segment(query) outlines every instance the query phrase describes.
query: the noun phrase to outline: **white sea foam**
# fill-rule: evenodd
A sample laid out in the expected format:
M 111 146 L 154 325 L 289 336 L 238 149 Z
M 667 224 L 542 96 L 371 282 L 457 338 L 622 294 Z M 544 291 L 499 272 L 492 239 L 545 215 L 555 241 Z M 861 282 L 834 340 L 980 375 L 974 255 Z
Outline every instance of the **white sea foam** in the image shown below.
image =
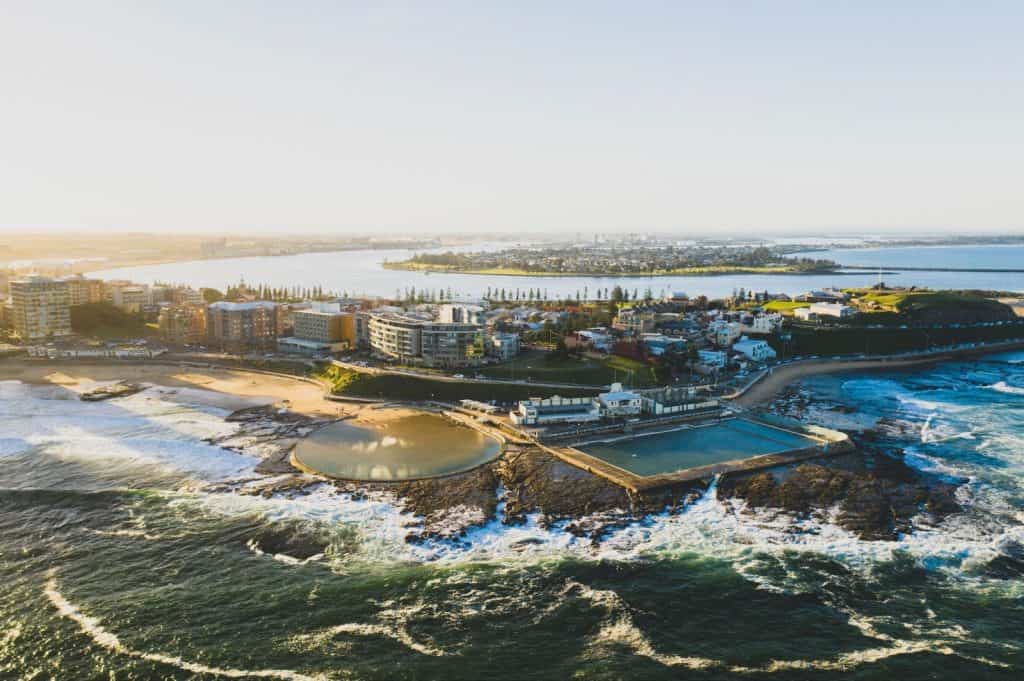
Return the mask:
M 259 459 L 207 444 L 202 439 L 228 437 L 239 430 L 238 424 L 224 422 L 222 415 L 165 401 L 147 391 L 123 399 L 94 403 L 84 403 L 74 400 L 52 399 L 55 388 L 3 383 L 0 392 L 0 456 L 8 456 L 36 448 L 41 455 L 103 470 L 116 476 L 126 463 L 158 468 L 165 472 L 182 473 L 208 481 L 226 480 L 250 472 Z M 138 476 L 127 469 L 124 473 L 133 483 Z
M 656 515 L 610 530 L 597 546 L 564 530 L 561 525 L 541 526 L 538 516 L 530 516 L 523 525 L 505 526 L 498 518 L 472 527 L 458 540 L 428 539 L 412 543 L 405 541 L 423 522 L 405 512 L 390 494 L 378 493 L 354 498 L 325 483 L 306 494 L 270 497 L 225 493 L 202 493 L 174 496 L 172 503 L 195 505 L 226 515 L 260 515 L 269 521 L 302 520 L 351 530 L 359 536 L 358 549 L 331 558 L 340 570 L 359 562 L 458 561 L 524 562 L 569 556 L 599 560 L 635 560 L 653 556 L 695 553 L 734 561 L 741 573 L 770 587 L 754 570 L 745 568 L 754 554 L 777 554 L 784 551 L 803 551 L 824 554 L 855 566 L 869 566 L 876 560 L 889 560 L 898 552 L 909 552 L 925 565 L 956 572 L 966 556 L 995 556 L 998 532 L 965 530 L 950 534 L 951 520 L 937 530 L 916 532 L 893 542 L 866 542 L 824 518 L 794 519 L 786 514 L 747 510 L 742 503 L 718 501 L 714 485 L 702 498 L 681 513 Z M 31 414 L 30 424 L 18 426 L 30 443 L 53 456 L 120 465 L 125 461 L 188 472 L 207 481 L 250 475 L 254 459 L 202 443 L 180 431 L 193 427 L 196 434 L 219 430 L 220 418 L 153 398 L 137 401 L 130 412 L 105 403 L 90 405 L 70 403 L 62 417 L 42 416 L 31 389 L 13 404 Z M 464 509 L 466 523 L 479 523 L 481 519 L 474 509 Z M 4 391 L 23 391 L 25 386 L 5 384 Z M 921 468 L 939 463 L 920 459 Z M 179 428 L 167 430 L 165 421 L 174 422 Z M 957 474 L 962 471 L 952 467 L 942 472 Z M 940 428 L 932 420 L 926 432 Z M 970 526 L 973 516 L 958 521 Z
M 921 428 L 920 439 L 922 443 L 931 444 L 936 444 L 950 440 L 957 439 L 974 439 L 975 435 L 974 430 L 959 431 L 949 425 L 933 423 L 937 414 L 933 413 L 928 415 L 927 419 Z
M 591 640 L 591 645 L 599 649 L 609 645 L 624 646 L 638 656 L 647 658 L 666 666 L 698 670 L 718 670 L 741 674 L 767 673 L 800 669 L 828 671 L 849 669 L 862 665 L 876 662 L 889 657 L 926 651 L 946 655 L 958 655 L 950 643 L 970 640 L 963 630 L 946 628 L 937 632 L 929 632 L 933 636 L 920 640 L 908 640 L 896 638 L 878 631 L 870 619 L 853 613 L 848 613 L 848 622 L 866 637 L 880 641 L 881 646 L 844 653 L 835 657 L 805 660 L 773 660 L 761 666 L 734 665 L 721 660 L 699 656 L 671 653 L 659 650 L 636 623 L 622 599 L 613 591 L 595 589 L 570 580 L 562 596 L 569 594 L 583 598 L 605 611 L 605 624 Z M 995 666 L 1005 667 L 1009 665 L 977 658 L 969 658 Z
M 344 623 L 313 633 L 294 636 L 291 640 L 291 645 L 295 648 L 302 650 L 311 650 L 324 648 L 342 635 L 366 636 L 377 636 L 393 639 L 411 650 L 426 656 L 440 657 L 447 654 L 444 650 L 418 641 L 410 635 L 404 626 L 360 623 Z
M 135 650 L 124 645 L 117 636 L 103 627 L 98 619 L 82 612 L 79 607 L 68 601 L 59 591 L 55 573 L 51 572 L 44 588 L 44 593 L 60 615 L 75 622 L 83 632 L 90 637 L 95 644 L 116 653 L 160 664 L 168 665 L 191 673 L 233 678 L 258 678 L 281 679 L 285 681 L 322 681 L 327 678 L 322 675 L 312 676 L 289 670 L 271 669 L 241 669 L 217 667 L 185 660 L 181 657 L 158 653 Z
M 938 527 L 900 536 L 896 541 L 865 541 L 824 517 L 795 518 L 785 513 L 747 509 L 743 502 L 717 500 L 715 487 L 680 514 L 659 514 L 611 530 L 597 546 L 566 531 L 560 525 L 542 527 L 533 515 L 523 525 L 506 526 L 496 519 L 470 530 L 459 540 L 430 539 L 410 544 L 405 539 L 422 521 L 402 511 L 390 495 L 378 494 L 356 499 L 325 484 L 297 499 L 205 493 L 176 499 L 175 504 L 201 504 L 204 508 L 226 514 L 260 515 L 268 520 L 302 520 L 352 528 L 359 536 L 358 549 L 330 558 L 338 571 L 359 570 L 363 562 L 401 564 L 409 561 L 450 563 L 487 562 L 508 566 L 571 556 L 579 560 L 628 561 L 693 554 L 729 561 L 739 573 L 766 590 L 792 590 L 796 585 L 759 571 L 761 557 L 798 552 L 828 556 L 868 575 L 879 561 L 890 561 L 898 555 L 913 555 L 923 567 L 967 578 L 971 567 L 1000 555 L 1000 546 L 1009 529 L 971 511 L 976 501 L 966 489 L 961 500 L 969 512 L 951 517 Z
M 1000 381 L 987 387 L 991 389 L 1005 394 L 1024 395 L 1024 387 L 1020 387 L 1008 385 L 1005 381 Z

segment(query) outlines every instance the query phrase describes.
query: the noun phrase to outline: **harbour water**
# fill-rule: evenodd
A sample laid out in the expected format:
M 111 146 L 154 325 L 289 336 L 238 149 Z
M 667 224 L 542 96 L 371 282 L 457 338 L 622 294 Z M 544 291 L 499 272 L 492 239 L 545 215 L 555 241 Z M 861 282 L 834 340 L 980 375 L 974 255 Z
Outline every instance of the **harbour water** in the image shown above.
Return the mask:
M 865 286 L 877 283 L 877 273 L 806 275 L 750 275 L 667 277 L 530 277 L 435 273 L 431 274 L 384 269 L 381 263 L 402 261 L 413 253 L 400 250 L 376 250 L 208 260 L 122 268 L 95 272 L 95 276 L 106 279 L 129 279 L 144 283 L 165 282 L 217 288 L 221 290 L 242 280 L 279 287 L 315 287 L 352 294 L 387 297 L 402 296 L 408 288 L 450 292 L 460 298 L 480 298 L 489 290 L 541 289 L 554 299 L 580 294 L 594 296 L 598 290 L 618 285 L 642 295 L 648 287 L 656 297 L 672 291 L 684 291 L 692 296 L 724 297 L 739 289 L 799 294 L 815 288 Z M 933 266 L 987 268 L 1024 267 L 1024 246 L 973 247 L 962 246 L 945 248 L 887 249 L 848 249 L 808 253 L 811 257 L 832 259 L 841 264 L 892 267 L 904 266 L 927 267 Z M 901 272 L 883 276 L 889 285 L 915 285 L 936 288 L 968 288 L 994 290 L 1024 291 L 1024 273 Z M 460 250 L 485 250 L 499 247 L 495 244 L 474 244 Z
M 62 389 L 0 382 L 0 679 L 130 679 L 431 679 L 926 678 L 1019 679 L 1024 650 L 1024 356 L 1018 353 L 901 372 L 817 377 L 803 388 L 827 404 L 811 414 L 890 423 L 881 444 L 904 449 L 908 463 L 965 482 L 959 496 L 965 512 L 892 541 L 863 541 L 825 520 L 751 513 L 710 493 L 677 515 L 662 514 L 612 531 L 598 546 L 562 526 L 484 524 L 460 539 L 405 543 L 408 527 L 418 522 L 381 496 L 345 494 L 327 484 L 300 498 L 250 496 L 209 484 L 254 477 L 255 451 L 226 451 L 203 441 L 231 434 L 223 411 L 151 390 L 105 403 L 84 404 Z M 324 548 L 313 556 L 283 549 L 300 539 Z M 856 408 L 848 415 L 827 408 L 835 402 Z

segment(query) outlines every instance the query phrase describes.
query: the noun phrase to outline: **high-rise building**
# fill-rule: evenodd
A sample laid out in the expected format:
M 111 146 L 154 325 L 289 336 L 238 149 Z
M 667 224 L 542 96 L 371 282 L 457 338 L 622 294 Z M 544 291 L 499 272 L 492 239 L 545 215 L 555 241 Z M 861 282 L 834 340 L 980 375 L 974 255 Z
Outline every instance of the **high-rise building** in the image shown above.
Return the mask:
M 266 301 L 256 301 L 239 303 L 222 301 L 207 306 L 207 332 L 209 343 L 213 346 L 229 352 L 240 352 L 276 349 L 278 324 L 276 303 Z
M 13 313 L 13 324 L 16 335 L 25 340 L 38 340 L 50 337 L 66 336 L 71 334 L 69 294 L 67 282 L 46 277 L 32 276 L 10 282 Z

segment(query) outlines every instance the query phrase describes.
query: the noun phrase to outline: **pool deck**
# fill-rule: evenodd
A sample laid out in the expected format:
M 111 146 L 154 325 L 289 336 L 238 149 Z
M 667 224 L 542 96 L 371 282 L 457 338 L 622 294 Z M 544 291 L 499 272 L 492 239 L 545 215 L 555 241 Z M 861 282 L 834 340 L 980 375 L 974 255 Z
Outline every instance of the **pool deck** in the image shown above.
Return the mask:
M 806 426 L 800 431 L 783 428 L 777 425 L 757 421 L 763 425 L 816 441 L 812 446 L 761 455 L 756 455 L 653 475 L 643 476 L 626 470 L 571 446 L 558 446 L 535 443 L 546 451 L 569 464 L 606 479 L 623 487 L 634 494 L 701 480 L 706 481 L 725 473 L 753 471 L 851 451 L 853 446 L 846 434 L 814 426 Z M 678 426 L 674 429 L 681 429 L 687 426 Z

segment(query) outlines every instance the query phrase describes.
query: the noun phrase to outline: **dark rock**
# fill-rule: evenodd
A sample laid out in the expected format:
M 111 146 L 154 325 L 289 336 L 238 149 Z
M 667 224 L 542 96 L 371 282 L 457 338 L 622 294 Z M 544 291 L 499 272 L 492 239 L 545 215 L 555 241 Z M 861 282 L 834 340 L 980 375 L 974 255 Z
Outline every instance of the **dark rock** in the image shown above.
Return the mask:
M 723 499 L 734 497 L 742 499 L 751 507 L 781 509 L 798 515 L 837 507 L 837 523 L 865 539 L 895 539 L 898 533 L 912 529 L 911 519 L 919 513 L 926 512 L 938 520 L 961 510 L 954 497 L 956 486 L 924 480 L 919 474 L 908 474 L 906 465 L 895 459 L 884 465 L 859 471 L 835 469 L 819 464 L 805 463 L 788 470 L 781 479 L 776 473 L 767 472 L 729 477 L 719 483 L 718 496 Z M 880 461 L 887 457 L 875 457 Z
M 300 560 L 304 560 L 325 553 L 329 544 L 327 540 L 299 527 L 286 525 L 282 527 L 267 527 L 248 540 L 247 544 L 253 549 L 269 555 L 285 555 Z
M 99 387 L 87 392 L 81 394 L 79 398 L 81 401 L 94 402 L 129 396 L 140 392 L 146 389 L 146 386 L 140 384 L 124 382 L 120 382 L 112 385 Z

